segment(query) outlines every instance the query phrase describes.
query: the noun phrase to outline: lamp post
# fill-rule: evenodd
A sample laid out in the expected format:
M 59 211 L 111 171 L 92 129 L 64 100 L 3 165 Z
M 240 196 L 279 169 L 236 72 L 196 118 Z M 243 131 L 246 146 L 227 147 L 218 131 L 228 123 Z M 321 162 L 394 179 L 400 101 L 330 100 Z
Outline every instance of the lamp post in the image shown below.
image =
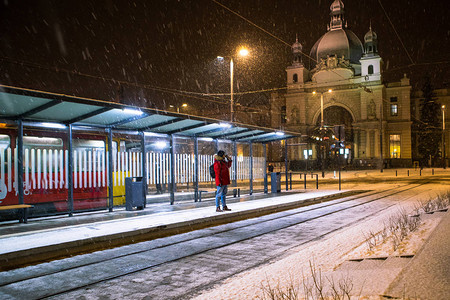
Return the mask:
M 324 126 L 324 117 L 323 96 L 324 92 L 320 92 L 321 98 L 321 125 L 320 125 L 322 129 Z M 333 91 L 330 89 L 328 89 L 327 93 L 331 93 Z M 316 94 L 318 93 L 315 91 L 313 91 L 314 96 Z
M 443 154 L 443 168 L 446 169 L 446 157 L 445 140 L 445 105 L 442 105 L 442 136 Z
M 230 57 L 230 121 L 233 122 L 234 120 L 234 62 L 232 57 Z M 238 53 L 240 57 L 241 56 L 244 57 L 248 55 L 249 53 L 248 49 L 244 48 L 241 48 Z M 222 56 L 217 56 L 218 59 L 222 60 L 225 58 Z
M 323 136 L 321 136 L 321 139 L 325 139 L 324 138 L 325 131 L 324 128 L 324 111 L 323 96 L 324 92 L 320 92 L 321 100 L 321 118 L 320 129 L 319 131 Z M 324 166 L 326 155 L 325 147 L 325 142 L 322 140 L 320 146 L 322 149 L 322 159 L 321 163 L 322 173 L 322 179 L 324 176 Z M 326 92 L 331 93 L 332 91 L 332 89 L 328 89 L 328 91 Z M 313 91 L 313 94 L 315 95 L 319 92 Z

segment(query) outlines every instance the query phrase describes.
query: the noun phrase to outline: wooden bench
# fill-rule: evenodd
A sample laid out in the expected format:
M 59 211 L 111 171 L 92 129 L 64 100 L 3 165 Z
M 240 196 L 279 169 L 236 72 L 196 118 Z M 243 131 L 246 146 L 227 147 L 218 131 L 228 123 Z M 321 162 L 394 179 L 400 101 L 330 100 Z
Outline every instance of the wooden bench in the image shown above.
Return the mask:
M 27 223 L 28 221 L 28 212 L 29 208 L 35 207 L 33 205 L 25 204 L 18 204 L 16 205 L 12 205 L 0 206 L 0 211 L 9 210 L 13 210 L 18 209 L 22 210 L 22 212 L 19 217 L 19 222 L 22 223 Z

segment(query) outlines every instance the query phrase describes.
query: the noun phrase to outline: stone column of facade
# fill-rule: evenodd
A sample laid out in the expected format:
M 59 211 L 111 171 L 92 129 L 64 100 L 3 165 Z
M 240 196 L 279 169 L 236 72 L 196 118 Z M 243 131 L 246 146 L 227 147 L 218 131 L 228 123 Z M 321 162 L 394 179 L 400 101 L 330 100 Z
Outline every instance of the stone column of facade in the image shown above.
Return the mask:
M 378 158 L 380 157 L 380 152 L 379 141 L 380 143 L 379 134 L 379 129 L 375 129 L 377 130 L 374 130 L 374 139 L 375 141 L 374 146 L 375 150 L 374 148 L 375 157 Z
M 366 153 L 365 157 L 368 158 L 372 157 L 371 156 L 370 141 L 370 130 L 366 130 L 365 133 L 366 131 Z

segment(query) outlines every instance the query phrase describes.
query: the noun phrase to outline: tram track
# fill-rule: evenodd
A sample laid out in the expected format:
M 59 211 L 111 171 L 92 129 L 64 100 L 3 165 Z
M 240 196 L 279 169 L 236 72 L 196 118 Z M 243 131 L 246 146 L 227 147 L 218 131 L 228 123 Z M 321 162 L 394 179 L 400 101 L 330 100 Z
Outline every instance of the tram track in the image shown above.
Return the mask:
M 136 266 L 124 272 L 120 272 L 110 275 L 105 275 L 101 276 L 95 280 L 74 286 L 52 291 L 43 292 L 35 299 L 53 297 L 98 284 L 140 272 L 159 267 L 165 264 L 174 262 L 227 246 L 246 241 L 304 223 L 309 222 L 337 213 L 364 205 L 372 203 L 381 199 L 405 192 L 429 183 L 422 180 L 417 183 L 411 183 L 379 191 L 369 192 L 362 195 L 349 196 L 341 199 L 320 203 L 306 209 L 302 208 L 278 213 L 238 224 L 224 225 L 217 229 L 213 228 L 201 233 L 200 235 L 192 234 L 192 237 L 186 236 L 180 240 L 159 245 L 152 248 L 139 249 L 118 255 L 107 255 L 102 259 L 98 259 L 94 262 L 81 263 L 49 272 L 45 272 L 32 274 L 4 282 L 0 286 L 0 292 L 16 285 L 22 286 L 34 281 L 45 280 L 47 278 L 72 271 L 76 271 L 104 263 L 122 259 L 131 255 L 141 255 L 154 251 L 167 249 L 171 247 L 178 247 L 184 243 L 194 242 L 203 238 L 209 238 L 213 236 L 227 233 L 252 226 L 261 226 L 265 223 L 277 221 L 284 219 L 290 218 L 315 211 L 322 210 L 341 205 L 346 204 L 351 201 L 359 200 L 357 203 L 321 213 L 316 216 L 298 221 L 290 221 L 283 225 L 270 230 L 264 230 L 257 234 L 253 234 L 247 237 L 229 241 L 215 246 L 204 247 L 195 251 L 187 252 L 186 255 L 180 255 L 171 259 L 144 265 Z M 348 223 L 307 241 L 302 244 L 305 244 L 348 226 Z M 275 258 L 270 256 L 252 267 L 255 267 Z M 354 221 L 356 222 L 367 217 L 367 215 Z M 297 247 L 301 244 L 297 244 L 289 248 Z M 385 206 L 382 210 L 389 208 L 391 206 Z M 378 209 L 373 214 L 379 213 Z

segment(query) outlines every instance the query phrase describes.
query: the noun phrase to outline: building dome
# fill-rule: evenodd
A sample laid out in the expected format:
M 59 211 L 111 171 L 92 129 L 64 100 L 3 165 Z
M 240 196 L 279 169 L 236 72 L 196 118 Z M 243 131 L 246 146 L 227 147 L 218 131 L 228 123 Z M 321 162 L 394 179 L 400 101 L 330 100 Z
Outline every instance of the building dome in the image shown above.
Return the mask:
M 375 40 L 377 40 L 377 35 L 372 29 L 370 25 L 369 31 L 365 34 L 364 39 L 365 42 L 371 42 Z
M 351 30 L 347 29 L 340 28 L 340 29 L 331 30 L 324 34 L 315 44 L 311 50 L 310 56 L 318 62 L 322 59 L 326 59 L 328 55 L 329 56 L 344 57 L 344 59 L 349 60 L 351 64 L 359 64 L 359 60 L 361 59 L 363 52 L 363 45 L 359 39 Z

